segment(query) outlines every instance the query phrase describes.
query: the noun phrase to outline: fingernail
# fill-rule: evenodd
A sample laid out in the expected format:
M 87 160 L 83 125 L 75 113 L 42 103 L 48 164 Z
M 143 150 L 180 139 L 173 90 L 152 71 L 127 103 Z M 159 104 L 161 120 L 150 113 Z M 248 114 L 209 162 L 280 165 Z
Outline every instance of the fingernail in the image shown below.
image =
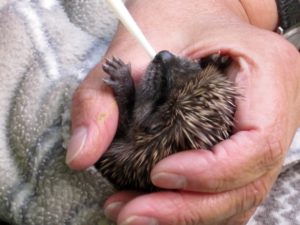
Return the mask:
M 80 127 L 76 129 L 75 129 L 69 143 L 66 158 L 66 163 L 68 164 L 74 160 L 80 153 L 84 148 L 87 139 L 88 133 L 88 131 L 86 127 Z
M 184 189 L 186 186 L 187 181 L 185 177 L 175 174 L 163 172 L 162 172 L 160 173 L 159 173 L 152 175 L 151 179 L 154 184 L 160 187 L 171 189 Z
M 118 216 L 121 209 L 123 208 L 124 204 L 123 202 L 114 202 L 110 204 L 106 207 L 105 206 L 104 212 L 105 216 L 109 219 L 113 221 L 116 221 Z
M 128 218 L 123 222 L 122 221 L 121 225 L 159 225 L 158 221 L 156 219 L 147 217 L 136 216 L 132 216 Z

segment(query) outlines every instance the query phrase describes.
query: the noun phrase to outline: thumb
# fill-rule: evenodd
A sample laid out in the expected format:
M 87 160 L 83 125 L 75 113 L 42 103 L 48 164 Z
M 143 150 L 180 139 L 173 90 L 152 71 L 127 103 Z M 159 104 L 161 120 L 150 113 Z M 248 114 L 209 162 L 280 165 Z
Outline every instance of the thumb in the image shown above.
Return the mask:
M 72 110 L 71 114 L 72 126 L 72 135 L 67 149 L 66 162 L 72 169 L 84 169 L 94 164 L 108 147 L 111 142 L 117 127 L 118 115 L 118 108 L 113 96 L 112 91 L 103 83 L 102 78 L 104 74 L 99 63 L 88 75 L 75 92 L 72 101 Z

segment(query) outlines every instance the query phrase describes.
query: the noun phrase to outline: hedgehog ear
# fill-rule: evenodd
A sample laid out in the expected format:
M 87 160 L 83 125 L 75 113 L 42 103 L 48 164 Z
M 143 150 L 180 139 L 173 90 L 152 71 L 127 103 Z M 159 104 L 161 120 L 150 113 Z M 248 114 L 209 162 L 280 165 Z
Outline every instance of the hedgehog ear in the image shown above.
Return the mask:
M 199 62 L 201 66 L 202 69 L 206 68 L 209 65 L 213 65 L 217 67 L 218 69 L 223 70 L 225 69 L 231 64 L 232 60 L 228 55 L 223 55 L 216 53 L 211 55 L 210 55 L 200 59 Z

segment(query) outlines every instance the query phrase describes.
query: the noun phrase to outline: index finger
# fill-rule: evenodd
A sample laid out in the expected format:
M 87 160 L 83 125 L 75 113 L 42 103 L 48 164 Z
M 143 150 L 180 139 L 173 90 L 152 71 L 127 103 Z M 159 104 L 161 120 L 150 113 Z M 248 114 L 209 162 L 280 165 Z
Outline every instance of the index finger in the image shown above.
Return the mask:
M 269 173 L 274 168 L 278 171 L 284 156 L 284 150 L 279 146 L 269 146 L 269 143 L 261 137 L 259 132 L 253 131 L 244 131 L 236 134 L 228 140 L 224 141 L 220 144 L 216 145 L 213 151 L 199 150 L 187 151 L 172 155 L 158 163 L 151 173 L 152 182 L 157 186 L 169 189 L 179 189 L 200 192 L 221 192 L 230 190 L 241 187 Z

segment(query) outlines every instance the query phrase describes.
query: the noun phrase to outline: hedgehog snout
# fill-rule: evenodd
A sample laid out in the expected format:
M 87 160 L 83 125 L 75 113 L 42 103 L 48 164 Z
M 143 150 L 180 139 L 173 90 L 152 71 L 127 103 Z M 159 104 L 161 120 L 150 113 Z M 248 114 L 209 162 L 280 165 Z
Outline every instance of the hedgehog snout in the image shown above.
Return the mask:
M 161 65 L 165 68 L 167 68 L 171 65 L 175 58 L 175 55 L 174 55 L 168 51 L 166 50 L 162 50 L 164 51 L 161 51 L 157 54 L 153 60 L 153 63 L 157 63 Z

